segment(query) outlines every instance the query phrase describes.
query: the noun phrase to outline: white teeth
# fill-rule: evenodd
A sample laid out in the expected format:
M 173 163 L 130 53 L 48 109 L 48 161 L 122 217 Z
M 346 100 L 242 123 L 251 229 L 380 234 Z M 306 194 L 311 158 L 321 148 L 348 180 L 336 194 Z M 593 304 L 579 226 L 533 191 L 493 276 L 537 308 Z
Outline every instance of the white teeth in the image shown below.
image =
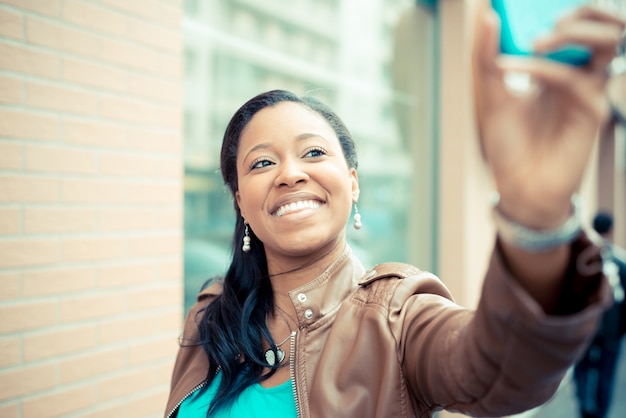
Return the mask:
M 321 206 L 321 202 L 314 200 L 307 200 L 303 201 L 299 201 L 286 204 L 282 206 L 275 212 L 275 216 L 280 217 L 287 213 L 307 208 L 313 209 L 317 208 Z

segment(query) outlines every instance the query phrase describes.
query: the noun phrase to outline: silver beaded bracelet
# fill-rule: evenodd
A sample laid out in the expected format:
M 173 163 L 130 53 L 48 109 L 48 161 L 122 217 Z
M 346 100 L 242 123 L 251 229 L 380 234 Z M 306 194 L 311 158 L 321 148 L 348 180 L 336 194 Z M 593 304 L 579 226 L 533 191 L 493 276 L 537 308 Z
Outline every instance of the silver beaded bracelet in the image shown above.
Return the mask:
M 573 242 L 578 236 L 582 228 L 580 209 L 581 204 L 580 197 L 576 194 L 572 196 L 572 212 L 570 217 L 559 227 L 555 229 L 545 230 L 540 230 L 532 229 L 506 218 L 498 208 L 500 197 L 498 193 L 494 192 L 492 199 L 492 212 L 495 226 L 498 234 L 502 240 L 514 246 L 530 252 L 539 252 L 546 251 Z

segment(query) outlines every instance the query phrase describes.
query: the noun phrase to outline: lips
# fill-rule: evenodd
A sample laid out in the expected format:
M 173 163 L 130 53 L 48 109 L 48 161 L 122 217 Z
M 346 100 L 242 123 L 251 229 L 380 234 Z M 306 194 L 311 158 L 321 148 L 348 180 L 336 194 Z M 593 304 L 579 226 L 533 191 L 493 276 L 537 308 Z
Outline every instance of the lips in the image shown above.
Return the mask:
M 323 203 L 317 200 L 312 200 L 299 200 L 294 202 L 290 202 L 282 205 L 275 211 L 273 212 L 273 216 L 280 217 L 286 214 L 304 209 L 315 209 L 319 208 Z

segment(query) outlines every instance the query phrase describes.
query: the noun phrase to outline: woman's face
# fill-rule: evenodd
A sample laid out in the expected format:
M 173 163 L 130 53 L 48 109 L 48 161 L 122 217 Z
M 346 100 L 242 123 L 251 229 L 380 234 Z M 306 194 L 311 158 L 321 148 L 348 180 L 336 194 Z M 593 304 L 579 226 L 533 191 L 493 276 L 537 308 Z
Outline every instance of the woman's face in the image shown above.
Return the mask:
M 351 211 L 351 204 L 359 197 L 357 171 L 348 167 L 338 139 L 334 131 L 322 116 L 300 104 L 292 102 L 282 102 L 257 112 L 242 132 L 237 157 L 238 188 L 236 199 L 242 215 L 256 235 L 264 244 L 268 262 L 295 257 L 307 256 L 318 251 L 342 251 L 345 238 L 345 226 Z

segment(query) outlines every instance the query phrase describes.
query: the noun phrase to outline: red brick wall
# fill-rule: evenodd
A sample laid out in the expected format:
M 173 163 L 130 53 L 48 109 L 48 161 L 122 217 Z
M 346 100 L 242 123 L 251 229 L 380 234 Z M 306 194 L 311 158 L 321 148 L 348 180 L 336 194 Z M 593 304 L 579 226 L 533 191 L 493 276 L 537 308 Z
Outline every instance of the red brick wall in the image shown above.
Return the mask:
M 0 0 L 0 417 L 130 417 L 161 416 L 182 318 L 182 37 L 181 28 L 182 0 Z

